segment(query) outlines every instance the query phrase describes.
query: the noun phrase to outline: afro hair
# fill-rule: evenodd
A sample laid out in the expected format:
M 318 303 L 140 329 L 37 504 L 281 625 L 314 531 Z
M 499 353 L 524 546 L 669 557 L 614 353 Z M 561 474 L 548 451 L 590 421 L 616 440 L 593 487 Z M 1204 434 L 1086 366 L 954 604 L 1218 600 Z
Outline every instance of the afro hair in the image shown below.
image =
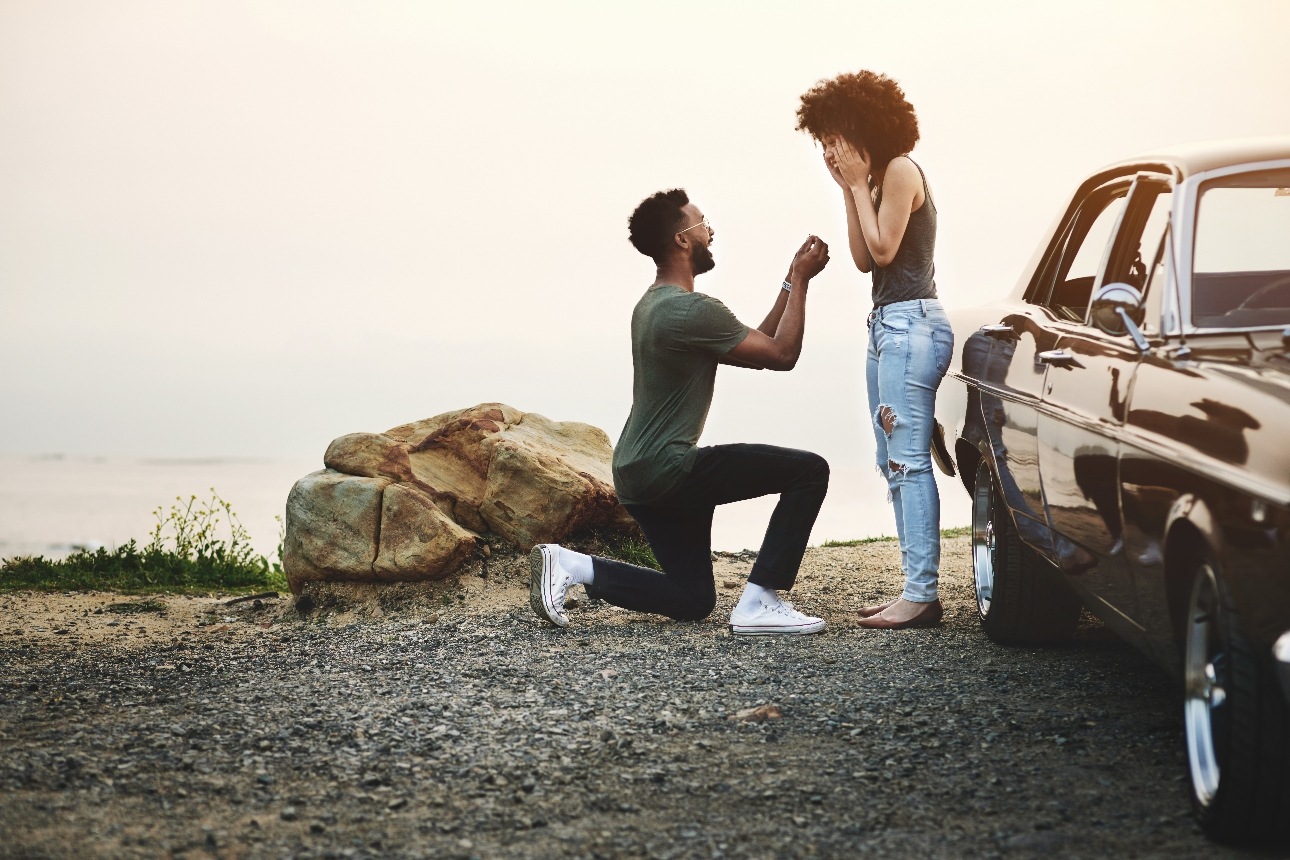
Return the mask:
M 801 96 L 801 104 L 797 112 L 797 129 L 806 132 L 821 143 L 830 135 L 840 135 L 855 147 L 867 149 L 875 167 L 885 167 L 893 158 L 911 151 L 919 138 L 918 122 L 914 109 L 897 83 L 885 75 L 863 70 L 857 73 L 845 73 L 826 81 L 821 81 Z
M 629 218 L 629 240 L 639 252 L 654 259 L 657 264 L 662 262 L 672 239 L 684 220 L 682 208 L 690 202 L 687 193 L 682 189 L 672 189 L 655 193 L 641 202 Z

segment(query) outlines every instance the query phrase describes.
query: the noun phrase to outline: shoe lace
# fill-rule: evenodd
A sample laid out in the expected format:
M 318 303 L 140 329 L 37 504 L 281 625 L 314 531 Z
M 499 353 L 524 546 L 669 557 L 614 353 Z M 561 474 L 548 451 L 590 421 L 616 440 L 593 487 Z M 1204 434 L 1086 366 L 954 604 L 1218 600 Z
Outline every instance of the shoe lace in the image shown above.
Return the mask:
M 561 567 L 557 567 L 557 572 L 553 579 L 553 583 L 560 605 L 563 606 L 569 593 L 575 584 L 573 576 L 567 572 Z
M 795 621 L 802 621 L 813 620 L 808 616 L 801 612 L 795 609 L 791 602 L 787 600 L 782 599 L 770 608 L 772 612 Z

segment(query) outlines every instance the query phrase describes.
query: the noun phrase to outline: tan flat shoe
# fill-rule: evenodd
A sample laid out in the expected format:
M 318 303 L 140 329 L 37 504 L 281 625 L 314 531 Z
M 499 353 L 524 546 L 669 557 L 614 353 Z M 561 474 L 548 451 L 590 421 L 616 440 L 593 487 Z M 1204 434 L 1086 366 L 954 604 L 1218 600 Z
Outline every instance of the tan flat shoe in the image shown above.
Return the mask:
M 911 618 L 901 621 L 892 621 L 878 616 L 859 619 L 858 626 L 869 629 L 880 629 L 893 630 L 934 627 L 939 624 L 943 616 L 943 609 L 939 599 L 925 604 L 921 610 Z
M 856 610 L 856 614 L 862 618 L 868 618 L 877 615 L 897 602 L 900 598 L 895 598 L 881 604 L 866 606 Z

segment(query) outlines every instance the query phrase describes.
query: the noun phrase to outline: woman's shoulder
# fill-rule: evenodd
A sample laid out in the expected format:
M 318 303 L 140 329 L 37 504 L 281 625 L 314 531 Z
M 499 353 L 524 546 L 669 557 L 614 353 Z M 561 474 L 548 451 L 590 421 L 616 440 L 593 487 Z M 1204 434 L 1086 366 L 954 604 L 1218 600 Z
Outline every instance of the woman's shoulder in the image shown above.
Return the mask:
M 930 192 L 925 174 L 907 153 L 895 157 L 888 165 L 884 185 L 894 183 L 893 187 L 902 189 L 903 193 L 909 195 L 912 199 L 914 212 L 921 209 L 926 196 L 930 196 Z
M 887 176 L 908 180 L 921 180 L 924 175 L 921 168 L 912 159 L 909 154 L 905 153 L 894 157 L 887 166 Z

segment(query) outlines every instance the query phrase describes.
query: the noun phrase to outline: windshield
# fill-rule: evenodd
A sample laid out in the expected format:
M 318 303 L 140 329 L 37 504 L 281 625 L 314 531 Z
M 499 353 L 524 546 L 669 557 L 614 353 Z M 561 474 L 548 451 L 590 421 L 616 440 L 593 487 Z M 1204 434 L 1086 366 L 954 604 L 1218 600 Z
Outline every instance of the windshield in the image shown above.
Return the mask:
M 1197 212 L 1192 281 L 1192 322 L 1199 327 L 1238 328 L 1290 325 L 1290 168 L 1236 174 L 1202 184 Z

